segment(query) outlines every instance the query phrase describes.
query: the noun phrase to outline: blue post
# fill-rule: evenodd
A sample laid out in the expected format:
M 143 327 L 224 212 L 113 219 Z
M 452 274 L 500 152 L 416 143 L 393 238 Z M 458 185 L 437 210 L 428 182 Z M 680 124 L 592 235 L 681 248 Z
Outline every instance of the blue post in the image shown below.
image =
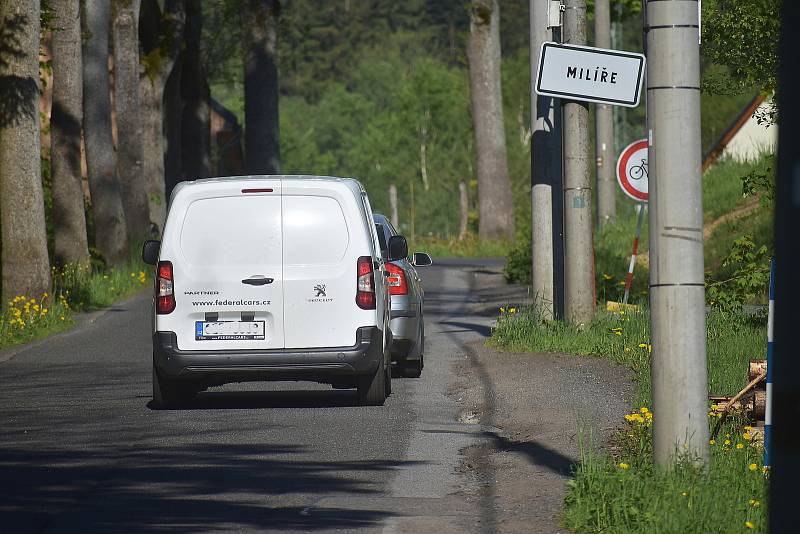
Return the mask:
M 775 296 L 775 260 L 771 260 L 769 294 L 768 327 L 767 367 L 766 386 L 766 402 L 765 415 L 764 438 L 764 466 L 770 466 L 770 442 L 772 411 L 772 371 L 773 367 L 772 363 L 773 355 L 774 306 Z

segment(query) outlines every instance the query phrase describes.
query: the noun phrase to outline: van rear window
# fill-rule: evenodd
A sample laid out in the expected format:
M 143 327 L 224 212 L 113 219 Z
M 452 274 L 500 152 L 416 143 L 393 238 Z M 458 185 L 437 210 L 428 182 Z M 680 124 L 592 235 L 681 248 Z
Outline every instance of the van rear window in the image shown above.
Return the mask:
M 288 265 L 323 264 L 337 263 L 345 256 L 349 242 L 349 232 L 341 206 L 335 199 L 328 197 L 304 196 L 289 196 L 283 196 L 283 215 L 284 263 Z
M 281 201 L 279 196 L 260 196 L 239 196 L 204 199 L 192 202 L 188 207 L 181 232 L 181 249 L 185 258 L 195 266 L 267 265 L 281 262 L 281 236 L 280 231 Z

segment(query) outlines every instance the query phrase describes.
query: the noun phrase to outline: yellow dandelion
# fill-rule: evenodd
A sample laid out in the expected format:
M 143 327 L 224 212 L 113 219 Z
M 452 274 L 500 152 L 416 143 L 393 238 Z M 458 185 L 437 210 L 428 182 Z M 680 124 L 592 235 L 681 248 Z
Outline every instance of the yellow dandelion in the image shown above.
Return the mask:
M 749 463 L 748 469 L 751 471 L 755 471 L 758 467 L 756 463 L 751 463 L 750 465 Z
M 513 308 L 509 308 L 509 313 L 512 314 L 516 313 L 517 311 L 517 309 L 512 307 Z
M 649 411 L 650 410 L 646 407 L 642 407 L 638 410 L 643 414 L 647 414 Z
M 746 432 L 742 434 L 743 439 L 744 439 L 748 441 L 752 439 L 752 435 L 748 432 Z
M 499 309 L 501 314 L 504 313 L 505 313 L 505 308 L 502 307 Z
M 60 316 L 60 320 L 63 321 L 65 320 L 65 318 L 62 314 L 62 316 Z
M 754 507 L 758 507 L 760 504 L 760 502 L 759 501 L 754 499 L 750 499 L 748 502 L 750 506 Z
M 602 275 L 604 280 L 609 280 L 613 279 L 613 276 L 606 273 L 602 273 L 604 274 Z
M 754 528 L 754 524 L 750 521 L 745 521 L 745 527 L 749 529 L 750 529 Z
M 629 347 L 625 347 L 624 350 L 624 352 L 631 352 L 631 349 Z
M 744 445 L 741 443 L 737 443 L 736 445 L 736 449 L 739 450 L 743 449 Z
M 728 439 L 726 439 L 723 444 L 723 445 L 727 445 L 726 446 L 731 444 L 731 441 Z
M 708 441 L 710 445 L 715 445 L 716 443 L 717 442 L 713 439 L 712 439 Z
M 618 467 L 623 470 L 628 470 L 630 467 L 630 465 L 626 463 L 622 462 L 618 464 Z
M 684 491 L 683 493 L 682 491 L 682 496 L 686 497 L 687 495 L 688 497 L 688 492 Z

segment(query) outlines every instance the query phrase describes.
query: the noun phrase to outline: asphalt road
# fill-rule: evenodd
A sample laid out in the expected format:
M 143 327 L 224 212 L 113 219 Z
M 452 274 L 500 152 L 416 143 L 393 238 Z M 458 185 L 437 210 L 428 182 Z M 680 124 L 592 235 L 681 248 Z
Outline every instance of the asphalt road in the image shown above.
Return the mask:
M 469 315 L 475 295 L 469 291 L 468 273 L 494 263 L 445 262 L 421 270 L 426 288 L 426 365 L 421 379 L 394 379 L 393 394 L 383 407 L 357 407 L 355 392 L 307 383 L 262 383 L 224 386 L 200 394 L 196 403 L 184 410 L 151 410 L 150 296 L 143 295 L 109 310 L 78 329 L 0 357 L 0 532 L 216 532 L 220 531 L 455 532 L 472 531 L 491 510 L 470 505 L 470 479 L 460 472 L 460 450 L 485 440 L 485 429 L 471 421 L 459 422 L 459 407 L 452 393 L 454 363 L 465 358 L 463 345 L 487 335 L 492 316 Z

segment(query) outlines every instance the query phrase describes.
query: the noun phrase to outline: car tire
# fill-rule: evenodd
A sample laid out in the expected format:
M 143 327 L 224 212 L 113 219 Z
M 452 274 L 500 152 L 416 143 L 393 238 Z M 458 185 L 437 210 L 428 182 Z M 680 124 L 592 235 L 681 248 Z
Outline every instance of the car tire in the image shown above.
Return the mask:
M 424 364 L 424 320 L 422 315 L 420 312 L 420 320 L 421 324 L 419 337 L 417 341 L 419 348 L 419 359 L 415 360 L 405 360 L 403 363 L 403 376 L 409 378 L 420 378 Z
M 152 373 L 153 401 L 156 406 L 162 408 L 173 408 L 182 406 L 191 401 L 196 396 L 196 390 L 191 384 L 187 384 L 164 378 L 159 374 L 155 365 L 153 365 Z
M 387 399 L 392 393 L 392 366 L 390 362 L 386 367 L 386 372 L 385 370 L 386 375 L 385 379 L 386 387 L 385 386 L 386 392 Z
M 403 369 L 403 373 L 404 377 L 411 378 L 419 378 L 421 375 L 423 367 L 423 358 L 421 354 L 419 360 L 411 360 L 404 362 Z
M 359 377 L 357 387 L 359 404 L 367 406 L 380 406 L 384 404 L 387 396 L 387 388 L 386 381 L 387 373 L 382 362 L 377 368 L 374 373 Z

